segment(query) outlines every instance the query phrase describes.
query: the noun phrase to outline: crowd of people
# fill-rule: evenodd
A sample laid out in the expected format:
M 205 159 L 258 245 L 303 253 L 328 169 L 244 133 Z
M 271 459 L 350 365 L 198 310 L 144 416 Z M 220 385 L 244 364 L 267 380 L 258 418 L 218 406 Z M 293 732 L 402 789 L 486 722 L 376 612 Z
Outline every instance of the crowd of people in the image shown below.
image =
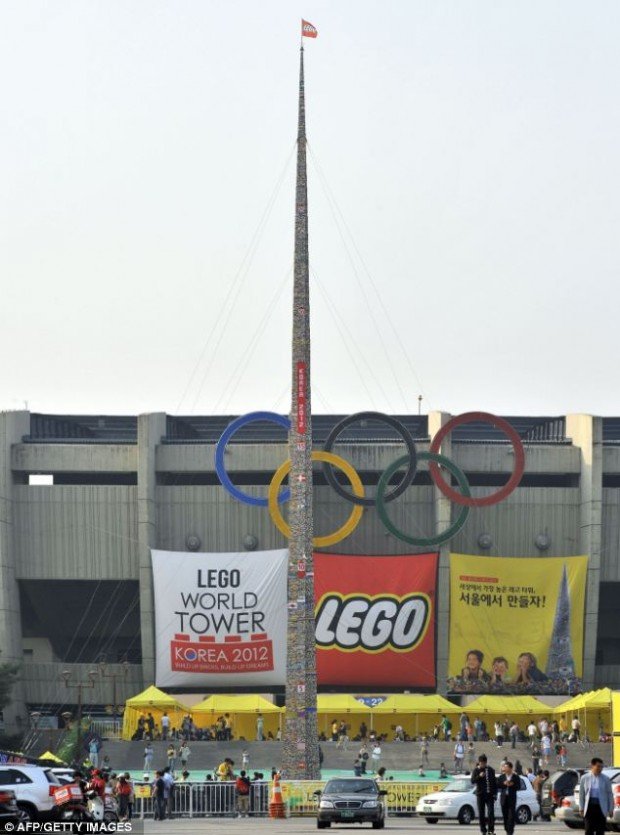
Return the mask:
M 229 741 L 235 738 L 233 717 L 228 713 L 220 715 L 212 725 L 205 727 L 198 727 L 190 714 L 186 714 L 178 727 L 172 726 L 169 715 L 164 711 L 158 725 L 151 712 L 139 716 L 136 730 L 132 737 L 132 741 L 153 741 L 157 740 L 170 741 Z M 255 723 L 256 730 L 255 737 L 256 741 L 279 741 L 281 737 L 281 732 L 278 728 L 275 734 L 271 731 L 264 732 L 264 716 L 259 713 L 256 718 Z

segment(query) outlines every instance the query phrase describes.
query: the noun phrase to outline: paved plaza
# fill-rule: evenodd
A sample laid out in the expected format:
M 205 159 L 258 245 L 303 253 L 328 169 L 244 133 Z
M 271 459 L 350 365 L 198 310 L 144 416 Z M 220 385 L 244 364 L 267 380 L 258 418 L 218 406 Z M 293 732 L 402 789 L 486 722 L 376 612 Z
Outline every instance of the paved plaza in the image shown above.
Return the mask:
M 144 832 L 144 835 L 192 835 L 196 833 L 223 833 L 227 835 L 271 835 L 276 832 L 285 835 L 295 835 L 317 831 L 316 819 L 308 817 L 273 820 L 263 818 L 252 819 L 204 818 L 190 820 L 184 819 L 161 822 L 145 821 L 144 830 L 138 829 L 138 833 Z M 418 832 L 428 835 L 462 835 L 464 829 L 455 822 L 430 826 L 424 821 L 418 818 L 393 817 L 386 821 L 385 832 L 404 833 Z M 521 835 L 555 835 L 567 833 L 566 827 L 558 822 L 553 821 L 548 823 L 534 823 L 518 829 Z M 339 825 L 331 827 L 330 832 L 343 833 L 374 831 L 369 825 L 352 824 L 348 826 Z M 469 835 L 478 835 L 478 826 L 472 826 L 464 830 Z M 496 835 L 503 835 L 503 829 L 498 825 Z

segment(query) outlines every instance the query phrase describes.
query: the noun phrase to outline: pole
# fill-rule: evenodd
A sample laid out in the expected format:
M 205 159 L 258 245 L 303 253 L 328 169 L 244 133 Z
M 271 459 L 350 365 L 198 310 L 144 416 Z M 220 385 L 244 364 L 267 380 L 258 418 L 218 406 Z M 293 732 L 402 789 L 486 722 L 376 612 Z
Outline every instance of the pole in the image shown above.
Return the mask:
M 81 767 L 82 761 L 82 683 L 77 684 L 78 694 L 77 724 L 77 756 L 78 762 Z

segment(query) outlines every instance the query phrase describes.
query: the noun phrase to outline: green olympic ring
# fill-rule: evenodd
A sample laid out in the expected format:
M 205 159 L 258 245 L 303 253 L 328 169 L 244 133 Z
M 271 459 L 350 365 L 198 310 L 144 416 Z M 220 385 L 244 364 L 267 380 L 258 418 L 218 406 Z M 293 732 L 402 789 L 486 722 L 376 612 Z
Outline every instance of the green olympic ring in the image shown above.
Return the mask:
M 381 520 L 387 529 L 397 538 L 409 544 L 422 547 L 439 545 L 448 540 L 461 530 L 467 519 L 469 512 L 469 506 L 463 506 L 456 520 L 451 526 L 441 533 L 430 537 L 413 537 L 401 531 L 388 517 L 385 504 L 385 492 L 389 484 L 390 479 L 400 467 L 408 464 L 410 460 L 408 454 L 394 461 L 383 473 L 378 483 L 376 499 L 377 509 Z M 440 464 L 444 467 L 455 477 L 464 496 L 470 497 L 471 493 L 468 480 L 464 472 L 449 459 L 437 453 L 425 452 L 418 452 L 418 461 L 425 460 Z

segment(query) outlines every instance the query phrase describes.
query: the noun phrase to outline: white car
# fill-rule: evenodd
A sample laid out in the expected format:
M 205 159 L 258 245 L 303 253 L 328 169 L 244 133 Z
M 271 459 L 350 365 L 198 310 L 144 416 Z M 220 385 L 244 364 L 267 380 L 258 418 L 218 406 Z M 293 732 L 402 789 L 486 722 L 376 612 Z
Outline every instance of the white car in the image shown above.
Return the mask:
M 456 777 L 439 791 L 423 796 L 415 807 L 418 815 L 425 818 L 427 823 L 435 824 L 441 819 L 456 820 L 461 824 L 471 824 L 477 816 L 477 799 L 469 775 Z M 526 824 L 540 811 L 534 790 L 528 780 L 521 776 L 516 809 L 516 823 L 521 824 Z M 502 819 L 499 797 L 495 805 L 495 812 L 498 822 Z
M 580 828 L 584 828 L 584 821 L 579 815 L 579 783 L 577 783 L 572 798 L 564 798 L 561 806 L 555 810 L 555 817 L 564 822 L 567 827 L 575 829 Z M 607 828 L 620 833 L 620 769 L 616 767 L 611 767 L 602 769 L 602 773 L 608 777 L 612 784 L 612 789 L 614 797 L 614 804 L 612 821 L 608 822 Z
M 61 784 L 50 768 L 42 767 L 36 765 L 15 763 L 2 763 L 0 767 L 0 789 L 8 789 L 15 793 L 17 804 L 22 822 L 37 820 L 40 816 L 50 812 L 54 807 L 54 792 Z

